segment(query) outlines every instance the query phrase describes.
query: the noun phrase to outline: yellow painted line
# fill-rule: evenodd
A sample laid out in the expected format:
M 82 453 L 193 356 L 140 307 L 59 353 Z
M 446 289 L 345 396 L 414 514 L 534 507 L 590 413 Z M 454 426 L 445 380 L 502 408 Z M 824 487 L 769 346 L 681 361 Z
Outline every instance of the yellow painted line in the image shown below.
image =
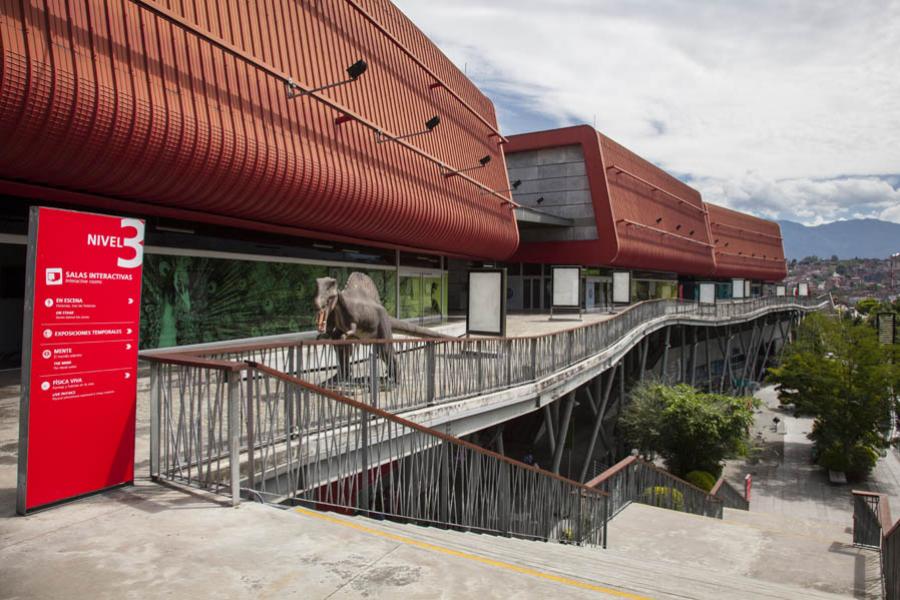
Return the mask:
M 302 508 L 294 508 L 298 513 L 398 542 L 428 550 L 477 562 L 499 568 L 582 589 L 604 593 L 618 597 L 633 600 L 651 600 L 647 597 L 591 584 L 581 581 L 548 573 L 485 557 L 444 547 L 395 534 L 374 529 L 361 524 L 333 517 L 327 514 Z

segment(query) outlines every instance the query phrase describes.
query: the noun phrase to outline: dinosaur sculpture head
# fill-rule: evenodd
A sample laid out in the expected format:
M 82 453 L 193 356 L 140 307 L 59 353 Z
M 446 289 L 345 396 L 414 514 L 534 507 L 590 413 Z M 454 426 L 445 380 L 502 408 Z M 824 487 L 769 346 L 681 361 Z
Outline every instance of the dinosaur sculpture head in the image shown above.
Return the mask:
M 337 301 L 339 293 L 337 279 L 330 277 L 317 278 L 317 294 L 315 300 L 315 305 L 318 310 L 317 323 L 317 328 L 320 333 L 325 333 L 327 326 L 327 320 Z

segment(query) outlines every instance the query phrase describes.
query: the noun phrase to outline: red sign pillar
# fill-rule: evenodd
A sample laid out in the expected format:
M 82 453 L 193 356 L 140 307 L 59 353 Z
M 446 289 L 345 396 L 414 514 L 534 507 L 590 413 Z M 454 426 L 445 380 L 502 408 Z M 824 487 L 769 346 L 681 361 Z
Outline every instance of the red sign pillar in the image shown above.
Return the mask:
M 144 224 L 142 220 L 46 208 L 33 207 L 30 212 L 21 394 L 17 510 L 20 514 L 45 505 L 133 481 L 137 362 Z

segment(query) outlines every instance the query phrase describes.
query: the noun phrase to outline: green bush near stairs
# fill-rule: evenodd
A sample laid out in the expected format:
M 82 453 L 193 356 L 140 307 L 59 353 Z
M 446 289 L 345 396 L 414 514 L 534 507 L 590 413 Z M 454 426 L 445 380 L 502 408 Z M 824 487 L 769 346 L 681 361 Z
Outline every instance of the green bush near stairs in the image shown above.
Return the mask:
M 644 489 L 641 498 L 641 502 L 653 506 L 668 508 L 679 511 L 684 511 L 684 501 L 683 494 L 679 491 L 667 486 L 652 486 Z
M 712 474 L 708 472 L 700 470 L 696 470 L 686 473 L 685 480 L 708 493 L 713 488 L 716 482 L 716 477 Z

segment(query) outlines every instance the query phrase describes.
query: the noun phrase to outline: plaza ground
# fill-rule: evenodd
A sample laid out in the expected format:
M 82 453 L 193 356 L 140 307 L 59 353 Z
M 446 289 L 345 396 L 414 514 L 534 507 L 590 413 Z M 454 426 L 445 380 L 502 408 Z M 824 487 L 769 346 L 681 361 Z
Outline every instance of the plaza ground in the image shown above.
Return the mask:
M 852 547 L 850 486 L 830 487 L 822 473 L 809 463 L 808 420 L 796 419 L 775 407 L 773 391 L 764 388 L 759 395 L 768 405 L 756 420 L 771 450 L 755 465 L 730 464 L 727 470 L 735 484 L 746 469 L 756 469 L 751 513 L 727 510 L 723 522 L 634 504 L 609 523 L 610 549 L 600 550 L 493 537 L 302 511 L 282 510 L 248 502 L 235 509 L 223 497 L 151 483 L 147 475 L 148 413 L 144 404 L 138 414 L 137 483 L 23 518 L 14 516 L 18 395 L 17 380 L 0 381 L 0 598 L 93 598 L 210 596 L 260 598 L 291 595 L 306 598 L 445 597 L 477 596 L 487 598 L 525 597 L 778 598 L 877 597 L 877 554 Z M 869 487 L 897 497 L 900 461 L 895 453 L 882 460 Z M 779 430 L 772 430 L 771 414 L 781 415 Z

